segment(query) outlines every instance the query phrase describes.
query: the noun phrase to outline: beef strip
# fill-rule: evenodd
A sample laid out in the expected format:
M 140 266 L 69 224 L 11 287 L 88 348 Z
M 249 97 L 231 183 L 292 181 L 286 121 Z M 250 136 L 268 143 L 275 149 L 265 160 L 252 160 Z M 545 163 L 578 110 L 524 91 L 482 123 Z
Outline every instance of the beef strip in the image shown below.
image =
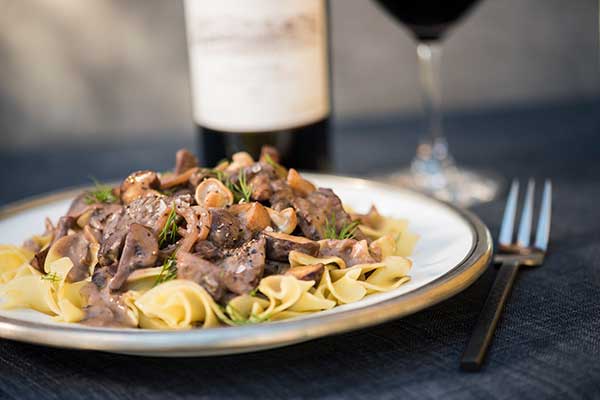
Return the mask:
M 210 261 L 215 261 L 223 258 L 223 253 L 220 248 L 216 246 L 213 242 L 206 240 L 202 240 L 195 243 L 193 250 L 194 250 L 194 254 L 198 255 L 203 258 Z
M 284 233 L 263 231 L 262 236 L 264 236 L 266 240 L 266 257 L 271 260 L 287 262 L 290 251 L 295 250 L 315 257 L 319 251 L 319 244 L 316 242 L 304 237 L 289 235 Z
M 273 193 L 271 186 L 271 181 L 272 179 L 269 174 L 264 172 L 260 172 L 253 177 L 249 182 L 252 189 L 251 199 L 257 201 L 265 201 L 270 199 Z
M 130 225 L 125 241 L 123 249 L 116 273 L 110 281 L 109 286 L 110 290 L 119 290 L 123 285 L 130 273 L 137 269 L 154 266 L 157 260 L 158 254 L 158 242 L 156 237 L 150 229 L 140 224 L 134 223 Z
M 280 211 L 291 206 L 294 198 L 296 197 L 293 192 L 292 188 L 287 184 L 286 180 L 282 179 L 278 179 L 271 182 L 272 194 L 270 200 L 271 208 L 277 211 Z
M 283 262 L 267 259 L 266 258 L 264 272 L 263 276 L 278 275 L 284 274 L 286 272 L 290 269 L 290 264 L 286 262 Z
M 320 240 L 325 238 L 325 229 L 327 224 L 335 219 L 336 231 L 339 232 L 346 226 L 353 222 L 348 213 L 344 210 L 340 198 L 330 189 L 320 188 L 305 197 L 296 197 L 292 200 L 292 204 L 297 214 L 298 224 L 304 235 L 309 238 L 315 240 Z M 355 230 L 355 238 L 360 240 L 365 238 L 360 230 Z
M 257 286 L 264 273 L 265 261 L 265 248 L 266 242 L 264 236 L 249 241 L 240 247 L 230 251 L 226 258 L 221 262 L 221 266 L 224 270 L 223 281 L 227 288 L 234 293 L 241 294 L 249 293 Z
M 222 280 L 223 270 L 213 263 L 204 259 L 198 255 L 185 252 L 177 252 L 177 278 L 193 281 L 202 286 L 216 301 L 220 300 L 225 292 L 225 286 Z
M 244 232 L 239 220 L 233 215 L 225 209 L 219 208 L 210 208 L 211 218 L 211 227 L 208 239 L 220 248 L 231 248 L 236 246 L 239 242 Z
M 320 245 L 319 256 L 324 257 L 335 256 L 343 259 L 348 267 L 359 264 L 365 264 L 379 262 L 379 257 L 370 253 L 367 241 L 363 240 L 358 241 L 354 239 L 350 239 L 338 240 L 330 239 L 328 240 L 323 240 L 319 242 Z

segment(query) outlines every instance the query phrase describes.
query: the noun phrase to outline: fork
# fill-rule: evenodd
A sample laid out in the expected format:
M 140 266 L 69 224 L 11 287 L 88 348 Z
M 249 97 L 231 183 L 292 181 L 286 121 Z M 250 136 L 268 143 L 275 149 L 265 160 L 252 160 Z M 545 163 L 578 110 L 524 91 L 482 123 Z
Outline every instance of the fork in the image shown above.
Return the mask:
M 538 266 L 542 264 L 547 250 L 550 233 L 552 185 L 549 179 L 545 181 L 534 244 L 530 246 L 531 229 L 533 217 L 533 203 L 535 183 L 531 178 L 528 183 L 518 231 L 516 244 L 513 240 L 513 230 L 518 201 L 519 184 L 518 180 L 513 180 L 505 208 L 498 241 L 498 253 L 494 258 L 494 262 L 500 265 L 497 275 L 460 362 L 461 369 L 468 371 L 477 371 L 481 368 L 488 348 L 491 343 L 496 327 L 519 270 L 523 266 Z

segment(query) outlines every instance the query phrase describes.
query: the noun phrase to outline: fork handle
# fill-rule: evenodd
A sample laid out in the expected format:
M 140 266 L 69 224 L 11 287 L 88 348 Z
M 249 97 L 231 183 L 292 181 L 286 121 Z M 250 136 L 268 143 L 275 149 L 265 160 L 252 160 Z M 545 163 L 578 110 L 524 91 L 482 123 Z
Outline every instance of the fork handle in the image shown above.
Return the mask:
M 486 300 L 467 346 L 462 356 L 460 365 L 463 370 L 470 371 L 478 371 L 482 365 L 488 348 L 491 343 L 496 327 L 502 313 L 505 304 L 511 290 L 519 269 L 519 264 L 515 262 L 503 262 L 499 268 L 495 280 Z

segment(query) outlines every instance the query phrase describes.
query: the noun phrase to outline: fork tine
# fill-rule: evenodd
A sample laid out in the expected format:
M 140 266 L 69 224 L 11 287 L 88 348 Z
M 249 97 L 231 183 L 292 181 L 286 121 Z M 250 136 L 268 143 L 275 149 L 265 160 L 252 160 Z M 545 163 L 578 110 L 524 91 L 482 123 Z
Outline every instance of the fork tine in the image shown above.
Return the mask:
M 536 234 L 535 247 L 541 250 L 545 251 L 548 245 L 550 228 L 551 218 L 552 194 L 552 186 L 551 181 L 547 179 L 545 182 L 542 196 L 542 200 Z
M 504 212 L 499 237 L 499 245 L 509 246 L 512 242 L 514 224 L 516 212 L 518 195 L 519 189 L 519 183 L 517 179 L 514 179 L 512 182 L 511 187 Z
M 529 246 L 531 233 L 531 229 L 533 213 L 533 202 L 535 183 L 533 179 L 530 179 L 528 183 L 524 205 L 521 216 L 517 238 L 517 244 L 520 246 L 525 247 Z

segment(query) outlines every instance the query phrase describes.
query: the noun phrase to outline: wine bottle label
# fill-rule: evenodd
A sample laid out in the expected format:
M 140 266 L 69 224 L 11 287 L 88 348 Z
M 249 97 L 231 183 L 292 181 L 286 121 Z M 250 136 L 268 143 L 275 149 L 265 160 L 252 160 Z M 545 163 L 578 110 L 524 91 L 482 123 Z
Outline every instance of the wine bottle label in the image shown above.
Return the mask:
M 185 6 L 194 117 L 197 124 L 212 129 L 239 133 L 272 131 L 297 127 L 318 121 L 329 115 L 329 96 L 326 6 L 323 0 L 185 0 Z

